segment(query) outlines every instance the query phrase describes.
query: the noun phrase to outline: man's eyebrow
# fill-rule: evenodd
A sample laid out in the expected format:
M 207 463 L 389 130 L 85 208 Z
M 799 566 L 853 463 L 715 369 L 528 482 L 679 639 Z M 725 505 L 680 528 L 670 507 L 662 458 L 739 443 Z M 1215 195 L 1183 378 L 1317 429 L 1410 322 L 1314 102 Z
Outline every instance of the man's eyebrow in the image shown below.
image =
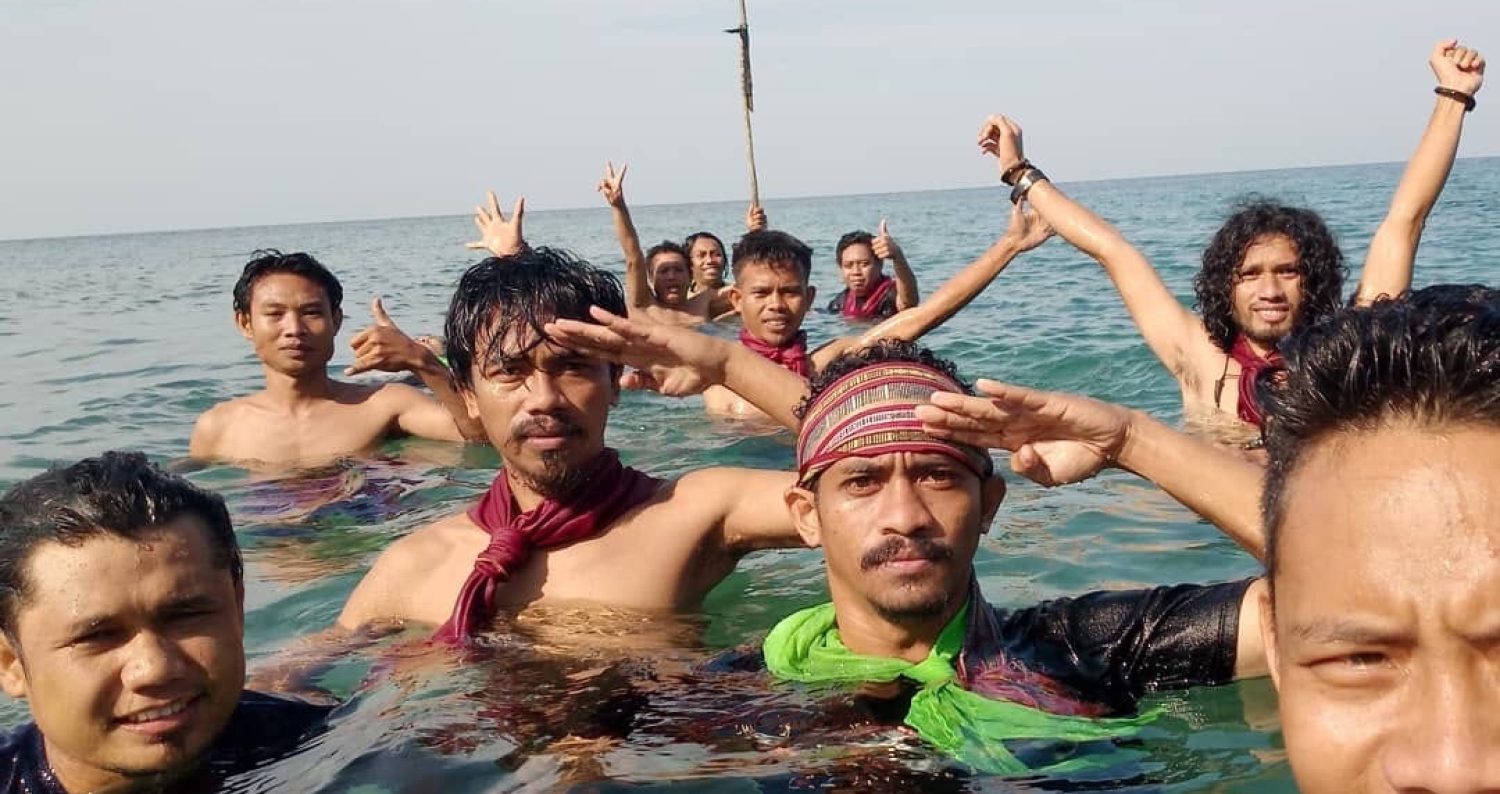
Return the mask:
M 191 610 L 208 609 L 215 609 L 220 607 L 222 603 L 220 599 L 210 595 L 201 593 L 187 594 L 172 599 L 163 604 L 155 610 L 155 614 L 159 615 Z
M 1368 645 L 1409 646 L 1415 643 L 1415 636 L 1408 630 L 1345 618 L 1322 618 L 1294 624 L 1290 629 L 1292 635 L 1305 640 L 1316 642 Z

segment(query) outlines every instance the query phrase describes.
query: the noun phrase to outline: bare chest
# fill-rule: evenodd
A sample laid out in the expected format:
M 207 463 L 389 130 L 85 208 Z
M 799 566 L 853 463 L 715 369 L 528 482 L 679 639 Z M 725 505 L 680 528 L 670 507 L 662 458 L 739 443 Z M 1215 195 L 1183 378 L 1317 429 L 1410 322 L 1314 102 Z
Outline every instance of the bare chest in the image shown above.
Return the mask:
M 332 404 L 304 414 L 273 413 L 255 408 L 239 412 L 228 425 L 220 440 L 220 452 L 227 457 L 275 462 L 328 459 L 364 451 L 376 446 L 390 431 L 391 418 L 365 404 L 354 406 Z

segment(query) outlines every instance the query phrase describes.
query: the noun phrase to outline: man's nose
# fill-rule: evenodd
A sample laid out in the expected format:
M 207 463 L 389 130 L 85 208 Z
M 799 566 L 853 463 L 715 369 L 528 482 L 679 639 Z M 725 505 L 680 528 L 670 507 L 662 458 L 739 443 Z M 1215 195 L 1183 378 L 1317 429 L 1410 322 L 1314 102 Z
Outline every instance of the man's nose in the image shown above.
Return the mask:
M 880 494 L 882 502 L 877 513 L 880 517 L 880 530 L 884 533 L 908 536 L 928 534 L 936 528 L 936 521 L 915 484 L 904 476 L 894 476 L 882 488 Z
M 125 650 L 127 657 L 122 669 L 122 681 L 128 690 L 139 690 L 172 683 L 182 677 L 187 664 L 183 654 L 176 644 L 156 633 L 143 631 L 135 637 Z
M 1400 724 L 1382 749 L 1381 769 L 1392 790 L 1399 792 L 1430 792 L 1434 794 L 1500 794 L 1500 697 L 1484 671 L 1471 668 L 1413 675 L 1427 679 L 1413 687 Z

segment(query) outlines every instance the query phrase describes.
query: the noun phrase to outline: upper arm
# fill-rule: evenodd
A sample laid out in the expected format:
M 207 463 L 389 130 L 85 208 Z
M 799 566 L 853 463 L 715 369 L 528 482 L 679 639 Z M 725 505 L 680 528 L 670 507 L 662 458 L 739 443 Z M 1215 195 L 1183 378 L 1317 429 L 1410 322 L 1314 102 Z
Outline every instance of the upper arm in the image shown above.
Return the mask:
M 1256 579 L 1245 592 L 1240 607 L 1236 659 L 1233 675 L 1235 679 L 1262 677 L 1269 674 L 1269 664 L 1262 629 L 1262 621 L 1269 617 L 1269 587 L 1265 578 Z
M 805 544 L 797 531 L 785 502 L 785 492 L 795 484 L 795 473 L 733 468 L 712 468 L 685 475 L 679 482 L 683 493 L 714 495 L 719 501 L 717 506 L 725 549 L 735 556 L 759 549 L 780 548 L 803 548 Z
M 190 438 L 188 454 L 192 457 L 199 458 L 207 458 L 214 457 L 224 426 L 222 407 L 216 406 L 203 413 L 196 421 Z
M 385 549 L 351 594 L 336 622 L 337 627 L 353 631 L 373 621 L 385 618 L 403 619 L 407 617 L 408 607 L 405 599 L 406 587 L 419 572 L 414 569 L 412 548 L 414 536 L 408 536 L 395 542 Z
M 626 267 L 625 289 L 628 308 L 647 308 L 653 304 L 653 296 L 650 288 L 647 265 L 632 218 L 627 208 L 622 207 L 613 209 L 613 222 Z
M 419 390 L 406 384 L 392 383 L 382 387 L 381 397 L 390 404 L 396 426 L 406 434 L 436 440 L 461 442 L 466 440 L 448 409 L 443 404 Z

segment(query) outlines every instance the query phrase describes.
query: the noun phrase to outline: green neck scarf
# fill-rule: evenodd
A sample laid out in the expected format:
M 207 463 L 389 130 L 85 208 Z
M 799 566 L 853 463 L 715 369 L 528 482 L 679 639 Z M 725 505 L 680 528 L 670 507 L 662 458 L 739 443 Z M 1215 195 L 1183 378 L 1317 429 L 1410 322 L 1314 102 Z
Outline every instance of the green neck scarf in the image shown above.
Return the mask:
M 937 748 L 983 772 L 995 774 L 1060 773 L 1111 765 L 1105 756 L 1075 758 L 1032 770 L 1009 751 L 1003 743 L 1012 740 L 1098 741 L 1133 735 L 1140 726 L 1156 718 L 1156 712 L 1126 719 L 1098 719 L 1051 714 L 1019 703 L 990 699 L 962 688 L 953 665 L 961 651 L 970 605 L 966 604 L 944 628 L 925 660 L 914 664 L 900 659 L 855 655 L 842 642 L 831 603 L 796 612 L 776 625 L 764 641 L 764 656 L 769 670 L 779 678 L 807 683 L 889 682 L 904 677 L 922 685 L 912 699 L 905 723 Z

